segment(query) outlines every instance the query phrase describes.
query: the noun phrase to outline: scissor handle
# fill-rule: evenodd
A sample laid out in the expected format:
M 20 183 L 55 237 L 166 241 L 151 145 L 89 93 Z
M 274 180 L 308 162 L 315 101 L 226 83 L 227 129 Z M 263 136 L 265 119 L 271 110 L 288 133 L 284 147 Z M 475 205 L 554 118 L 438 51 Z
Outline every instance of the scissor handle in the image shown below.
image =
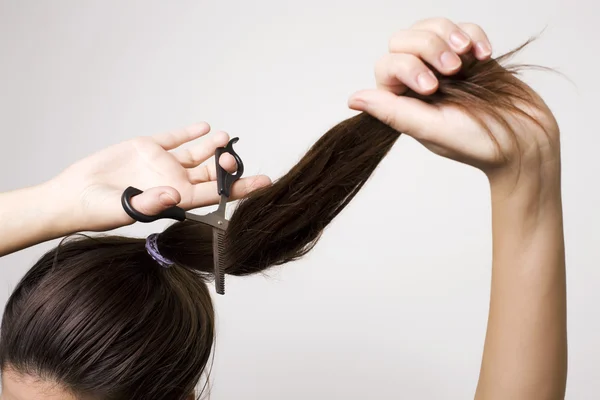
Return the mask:
M 224 147 L 220 147 L 216 149 L 215 156 L 216 170 L 217 176 L 218 194 L 230 197 L 232 184 L 239 179 L 243 175 L 244 169 L 244 165 L 239 155 L 233 150 L 233 144 L 237 142 L 240 138 L 236 137 L 229 141 L 229 143 Z M 221 167 L 219 162 L 220 156 L 225 153 L 229 153 L 233 156 L 237 164 L 237 170 L 235 174 L 231 174 Z
M 160 219 L 172 219 L 180 221 L 186 220 L 186 212 L 181 208 L 176 206 L 169 208 L 154 216 L 148 216 L 134 209 L 131 204 L 131 199 L 144 192 L 134 187 L 129 187 L 122 193 L 121 202 L 125 211 L 130 217 L 139 222 L 147 223 L 156 221 Z

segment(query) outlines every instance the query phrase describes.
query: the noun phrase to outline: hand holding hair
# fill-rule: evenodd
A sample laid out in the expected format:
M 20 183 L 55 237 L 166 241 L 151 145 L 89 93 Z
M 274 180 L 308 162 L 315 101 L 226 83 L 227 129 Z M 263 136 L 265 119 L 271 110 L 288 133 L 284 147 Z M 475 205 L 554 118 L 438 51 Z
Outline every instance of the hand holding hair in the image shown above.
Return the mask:
M 397 130 L 414 138 L 434 153 L 477 167 L 494 179 L 503 179 L 508 184 L 515 184 L 521 173 L 535 174 L 541 169 L 555 175 L 560 156 L 559 129 L 554 116 L 542 99 L 530 87 L 514 75 L 528 66 L 510 65 L 505 62 L 533 39 L 514 50 L 495 59 L 491 59 L 491 44 L 482 28 L 471 23 L 456 24 L 446 19 L 436 18 L 419 21 L 411 29 L 398 32 L 389 41 L 389 53 L 380 59 L 375 69 L 378 89 L 358 91 L 349 100 L 350 107 L 370 114 Z M 419 48 L 418 43 L 429 43 L 426 48 Z
M 562 217 L 560 135 L 557 122 L 546 104 L 530 87 L 516 77 L 519 71 L 528 67 L 550 70 L 539 66 L 507 65 L 506 61 L 533 40 L 495 59 L 491 59 L 491 45 L 484 31 L 476 24 L 456 24 L 442 17 L 420 21 L 411 29 L 398 32 L 389 42 L 390 53 L 383 57 L 376 66 L 377 89 L 358 91 L 349 100 L 350 107 L 369 113 L 389 126 L 414 138 L 434 153 L 477 167 L 487 175 L 490 184 L 492 205 L 493 246 L 491 304 L 480 376 L 475 396 L 477 400 L 503 399 L 520 400 L 554 400 L 564 398 L 567 372 L 566 291 L 564 234 Z

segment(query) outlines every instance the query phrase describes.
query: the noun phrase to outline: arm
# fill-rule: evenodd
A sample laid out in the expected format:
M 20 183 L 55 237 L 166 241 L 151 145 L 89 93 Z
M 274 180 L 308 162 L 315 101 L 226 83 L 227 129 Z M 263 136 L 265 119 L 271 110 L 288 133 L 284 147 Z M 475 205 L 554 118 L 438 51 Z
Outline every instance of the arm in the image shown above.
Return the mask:
M 77 162 L 46 183 L 6 193 L 0 194 L 0 257 L 33 245 L 80 231 L 108 231 L 134 222 L 121 207 L 121 195 L 128 186 L 133 186 L 145 191 L 132 199 L 132 206 L 144 214 L 155 215 L 168 208 L 177 205 L 187 210 L 216 204 L 219 200 L 216 184 L 215 163 L 202 164 L 214 155 L 217 147 L 226 146 L 230 136 L 224 132 L 218 132 L 200 143 L 182 150 L 177 148 L 207 134 L 210 129 L 208 124 L 203 123 L 183 129 L 147 137 L 140 137 L 114 145 Z M 241 178 L 232 187 L 232 200 L 245 196 L 251 191 L 270 184 L 269 177 L 259 175 Z M 226 154 L 219 159 L 221 167 L 233 173 L 237 167 L 232 155 Z
M 510 194 L 501 182 L 491 180 L 492 201 L 493 255 L 491 298 L 488 326 L 478 387 L 475 398 L 479 400 L 498 399 L 527 400 L 531 399 L 552 400 L 564 398 L 567 372 L 566 290 L 565 275 L 565 258 L 560 181 L 560 168 L 556 166 L 550 170 L 528 174 L 518 188 Z
M 31 246 L 66 235 L 72 232 L 73 223 L 70 219 L 71 215 L 57 196 L 52 184 L 44 184 L 5 193 L 0 193 L 0 238 L 0 257 Z
M 484 30 L 474 23 L 455 23 L 442 17 L 418 21 L 411 29 L 398 31 L 389 41 L 389 52 L 376 65 L 375 72 L 378 89 L 364 90 L 354 93 L 349 100 L 350 108 L 368 113 L 418 141 L 434 153 L 478 168 L 489 177 L 492 196 L 493 252 L 492 283 L 489 320 L 479 381 L 475 396 L 477 400 L 554 400 L 564 398 L 567 370 L 565 263 L 560 180 L 560 144 L 558 124 L 549 108 L 531 88 L 516 78 L 521 67 L 502 67 L 502 63 L 524 46 L 490 61 L 492 47 Z M 439 96 L 429 98 L 431 104 L 414 98 L 425 98 L 439 90 Z M 454 75 L 458 69 L 463 73 L 455 79 L 444 77 Z M 404 96 L 412 91 L 421 96 Z

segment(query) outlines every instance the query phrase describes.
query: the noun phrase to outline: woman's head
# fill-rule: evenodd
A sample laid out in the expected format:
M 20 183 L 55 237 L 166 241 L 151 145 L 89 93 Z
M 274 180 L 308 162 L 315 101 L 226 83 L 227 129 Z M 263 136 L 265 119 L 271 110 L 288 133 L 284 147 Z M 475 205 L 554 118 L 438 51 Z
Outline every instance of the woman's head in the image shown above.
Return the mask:
M 181 266 L 166 269 L 155 263 L 145 251 L 145 240 L 116 237 L 76 237 L 43 256 L 19 283 L 6 306 L 2 327 L 0 358 L 4 371 L 45 382 L 56 383 L 74 396 L 95 399 L 182 399 L 194 390 L 210 357 L 214 335 L 214 313 L 207 285 L 198 272 Z

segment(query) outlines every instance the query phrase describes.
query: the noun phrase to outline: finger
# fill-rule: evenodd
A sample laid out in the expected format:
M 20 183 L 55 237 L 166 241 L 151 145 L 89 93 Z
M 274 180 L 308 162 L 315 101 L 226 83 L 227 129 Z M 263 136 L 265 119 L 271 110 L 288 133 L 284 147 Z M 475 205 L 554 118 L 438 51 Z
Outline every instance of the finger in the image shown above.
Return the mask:
M 390 39 L 389 46 L 390 53 L 407 53 L 421 58 L 442 74 L 449 75 L 456 73 L 460 68 L 462 64 L 461 59 L 445 40 L 436 33 L 431 31 L 423 30 L 404 30 L 397 33 Z
M 241 178 L 232 185 L 230 200 L 233 200 L 241 198 L 253 191 L 270 185 L 271 181 L 269 177 L 262 175 L 250 176 L 252 177 Z M 213 181 L 196 184 L 194 190 L 194 199 L 198 199 L 192 206 L 192 208 L 198 208 L 219 203 L 220 197 L 217 192 L 217 183 Z
M 190 183 L 195 184 L 216 180 L 216 167 L 214 162 L 209 162 L 206 163 L 197 167 L 193 168 L 187 170 L 188 175 L 188 179 Z M 228 172 L 232 174 L 236 172 L 237 168 L 237 164 L 234 157 L 228 153 L 224 153 L 220 158 L 220 165 Z
M 379 60 L 375 68 L 375 75 L 378 88 L 389 91 L 396 94 L 401 94 L 405 92 L 407 87 L 415 91 L 424 95 L 430 94 L 436 91 L 438 86 L 438 80 L 430 69 L 417 57 L 410 54 L 403 53 L 401 54 L 387 54 Z
M 465 32 L 469 35 L 471 39 L 474 43 L 473 50 L 475 57 L 480 60 L 484 60 L 490 58 L 492 53 L 492 48 L 491 43 L 485 32 L 479 25 L 472 23 L 459 23 L 458 26 Z
M 181 195 L 176 189 L 166 186 L 161 186 L 148 189 L 131 199 L 131 206 L 139 212 L 145 215 L 154 216 L 167 209 L 178 204 L 181 200 Z
M 210 130 L 209 124 L 205 122 L 202 122 L 197 124 L 186 127 L 186 128 L 164 133 L 157 134 L 152 136 L 154 141 L 166 150 L 171 150 L 176 148 L 187 142 L 198 138 L 207 134 Z
M 352 95 L 349 101 L 349 107 L 356 110 L 363 111 L 369 114 L 395 129 L 419 140 L 427 140 L 440 130 L 440 112 L 433 106 L 416 99 L 402 96 L 398 96 L 388 91 L 382 90 L 363 90 Z
M 229 140 L 229 136 L 226 132 L 220 131 L 209 137 L 197 145 L 189 148 L 180 150 L 173 154 L 184 168 L 192 168 L 196 167 L 207 160 L 215 154 L 217 147 L 225 146 Z
M 236 172 L 238 167 L 237 163 L 234 157 L 229 153 L 225 153 L 221 155 L 219 162 L 220 166 L 228 172 L 232 174 Z M 208 167 L 211 172 L 211 177 L 215 177 L 216 180 L 215 164 L 210 164 L 212 165 Z
M 434 33 L 447 43 L 456 54 L 465 54 L 471 50 L 473 45 L 473 41 L 469 34 L 465 31 L 457 24 L 446 18 L 430 18 L 418 22 L 412 26 L 412 29 L 427 31 Z

